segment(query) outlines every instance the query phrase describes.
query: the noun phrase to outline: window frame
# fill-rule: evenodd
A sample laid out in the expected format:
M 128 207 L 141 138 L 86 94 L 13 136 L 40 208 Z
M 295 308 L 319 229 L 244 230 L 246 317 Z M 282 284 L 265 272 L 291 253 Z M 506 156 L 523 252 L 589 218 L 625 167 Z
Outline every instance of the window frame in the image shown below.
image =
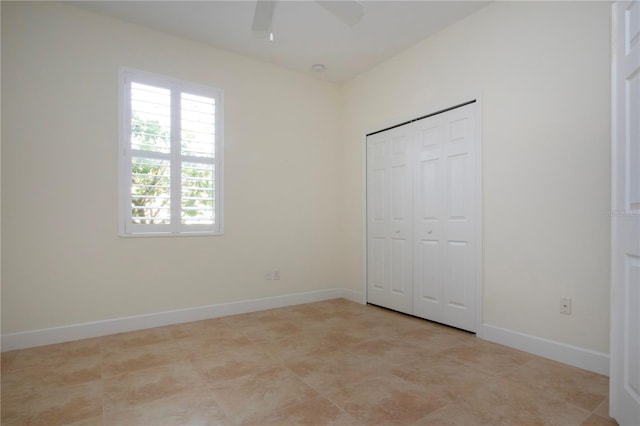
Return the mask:
M 118 189 L 119 209 L 119 236 L 124 237 L 189 236 L 201 236 L 222 235 L 224 231 L 224 181 L 224 139 L 223 135 L 224 109 L 223 90 L 159 74 L 126 67 L 119 67 L 119 185 Z M 132 218 L 132 196 L 131 192 L 132 166 L 131 127 L 131 93 L 130 88 L 132 82 L 169 89 L 171 94 L 170 108 L 171 116 L 170 150 L 167 154 L 151 151 L 145 153 L 145 158 L 169 160 L 171 169 L 170 178 L 171 219 L 169 224 L 134 224 Z M 181 151 L 180 119 L 181 105 L 174 99 L 184 93 L 215 99 L 215 127 L 214 158 L 183 155 Z M 181 223 L 181 180 L 183 163 L 213 164 L 214 170 L 214 223 L 210 225 L 194 224 L 186 225 Z M 178 165 L 178 173 L 173 172 Z

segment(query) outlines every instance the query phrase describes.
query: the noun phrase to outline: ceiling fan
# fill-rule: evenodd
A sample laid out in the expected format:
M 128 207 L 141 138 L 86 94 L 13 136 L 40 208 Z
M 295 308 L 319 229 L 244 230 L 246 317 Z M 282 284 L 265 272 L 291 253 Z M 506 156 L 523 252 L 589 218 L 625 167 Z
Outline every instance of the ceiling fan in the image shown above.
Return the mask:
M 355 0 L 316 0 L 314 1 L 340 20 L 350 26 L 355 25 L 364 16 L 364 8 L 362 4 Z M 275 0 L 257 0 L 252 26 L 253 34 L 255 38 L 268 38 L 273 41 L 272 21 L 273 19 L 273 13 L 276 2 Z

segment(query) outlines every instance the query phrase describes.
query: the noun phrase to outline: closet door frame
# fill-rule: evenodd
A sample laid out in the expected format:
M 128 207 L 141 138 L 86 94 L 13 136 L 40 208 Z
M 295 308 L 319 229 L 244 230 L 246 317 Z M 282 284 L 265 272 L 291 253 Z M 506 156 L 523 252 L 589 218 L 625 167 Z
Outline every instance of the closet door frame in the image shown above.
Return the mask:
M 482 102 L 481 91 L 477 91 L 474 95 L 461 98 L 440 107 L 431 108 L 428 113 L 417 117 L 423 118 L 432 115 L 445 112 L 452 109 L 472 102 L 475 106 L 476 122 L 475 129 L 476 151 L 475 195 L 476 201 L 475 216 L 476 220 L 475 235 L 477 245 L 475 259 L 476 265 L 476 275 L 474 279 L 476 283 L 476 337 L 483 337 L 482 317 L 483 309 L 483 283 L 484 279 L 483 262 L 483 245 L 482 232 L 484 225 L 482 211 L 483 213 L 482 195 L 483 191 L 482 182 Z M 362 207 L 361 216 L 362 228 L 361 232 L 362 264 L 361 302 L 367 305 L 367 274 L 368 270 L 367 263 L 368 256 L 367 251 L 367 149 L 367 135 L 417 120 L 419 118 L 411 118 L 399 123 L 385 123 L 378 129 L 373 129 L 365 133 L 361 143 L 362 175 L 363 188 L 361 203 Z

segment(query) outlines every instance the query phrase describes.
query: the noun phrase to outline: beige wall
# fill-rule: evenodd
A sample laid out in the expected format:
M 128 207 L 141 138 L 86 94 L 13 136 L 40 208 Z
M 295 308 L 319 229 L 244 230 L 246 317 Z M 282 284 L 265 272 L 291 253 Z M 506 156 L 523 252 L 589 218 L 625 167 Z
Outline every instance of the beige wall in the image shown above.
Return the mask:
M 52 3 L 2 3 L 2 175 L 2 297 L 2 332 L 7 333 L 239 300 L 344 286 L 334 265 L 337 261 L 338 195 L 339 117 L 339 90 L 337 86 L 190 41 L 166 35 L 71 7 Z M 117 221 L 118 69 L 120 65 L 161 73 L 224 89 L 225 93 L 225 191 L 225 235 L 217 237 L 154 238 L 119 238 Z M 264 270 L 281 269 L 281 281 L 264 281 Z
M 573 2 L 496 2 L 344 85 L 345 96 L 345 192 L 342 202 L 346 209 L 343 231 L 349 236 L 344 245 L 348 282 L 360 289 L 362 281 L 362 144 L 365 133 L 419 116 L 482 94 L 483 227 L 484 245 L 483 323 L 608 353 L 609 305 L 609 219 L 605 214 L 610 204 L 610 61 L 610 5 L 606 2 L 577 3 Z M 559 315 L 559 298 L 573 298 L 573 316 Z
M 609 165 L 609 3 L 549 3 L 497 2 L 340 87 L 260 62 L 55 3 L 2 3 L 2 16 L 2 333 L 6 333 L 331 287 L 362 289 L 362 205 L 363 183 L 362 144 L 365 133 L 418 116 L 482 93 L 483 156 L 484 274 L 483 318 L 485 323 L 608 353 L 609 301 Z M 225 89 L 226 110 L 225 236 L 215 238 L 117 238 L 117 86 L 119 65 L 167 74 Z M 558 314 L 560 297 L 573 297 L 572 316 Z M 280 268 L 282 281 L 263 281 L 264 270 Z

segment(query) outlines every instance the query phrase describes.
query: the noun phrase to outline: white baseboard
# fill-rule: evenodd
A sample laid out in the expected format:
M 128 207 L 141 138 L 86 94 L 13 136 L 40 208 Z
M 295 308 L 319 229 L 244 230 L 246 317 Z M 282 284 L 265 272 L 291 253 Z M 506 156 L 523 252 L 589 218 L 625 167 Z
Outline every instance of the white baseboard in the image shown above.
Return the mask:
M 364 293 L 348 289 L 335 288 L 307 292 L 225 303 L 113 319 L 2 335 L 2 350 L 7 351 L 90 338 L 131 331 L 239 314 L 339 298 L 343 298 L 358 303 L 366 303 Z M 486 340 L 608 376 L 609 372 L 609 354 L 566 344 L 483 323 L 482 329 L 478 336 Z
M 483 324 L 481 335 L 483 339 L 537 355 L 580 368 L 608 376 L 609 374 L 609 355 L 604 353 L 583 348 L 510 330 L 487 324 Z
M 133 316 L 93 322 L 70 325 L 2 335 L 1 342 L 2 351 L 14 350 L 102 336 L 119 333 L 188 322 L 289 306 L 338 298 L 344 298 L 359 303 L 363 303 L 363 297 L 360 293 L 346 289 L 335 288 L 330 289 L 291 294 L 232 302 Z

